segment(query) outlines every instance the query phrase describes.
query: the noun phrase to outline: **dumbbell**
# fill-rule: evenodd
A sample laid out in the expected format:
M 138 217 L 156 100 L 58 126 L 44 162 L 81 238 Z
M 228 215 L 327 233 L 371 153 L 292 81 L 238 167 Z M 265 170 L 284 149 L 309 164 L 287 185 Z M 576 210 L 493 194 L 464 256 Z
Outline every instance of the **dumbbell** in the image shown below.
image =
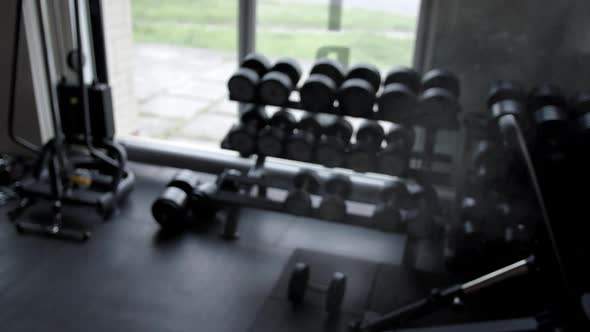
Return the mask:
M 325 187 L 325 194 L 319 206 L 319 214 L 320 218 L 328 220 L 341 221 L 345 219 L 347 213 L 346 206 L 346 201 L 352 189 L 352 183 L 349 177 L 343 174 L 334 173 L 326 180 Z
M 222 145 L 227 148 L 239 152 L 242 157 L 248 157 L 256 152 L 256 147 L 257 137 L 260 130 L 265 127 L 268 121 L 268 117 L 265 108 L 249 104 L 240 114 L 240 122 L 232 126 L 225 139 Z
M 508 114 L 514 115 L 517 119 L 522 129 L 526 132 L 531 126 L 530 118 L 526 111 L 526 95 L 523 88 L 518 83 L 511 81 L 498 81 L 493 83 L 488 94 L 487 103 L 488 108 L 494 120 Z
M 406 227 L 406 232 L 410 237 L 419 238 L 433 237 L 440 234 L 444 228 L 444 219 L 442 218 L 443 210 L 437 191 L 431 183 L 424 181 L 419 181 L 412 184 L 411 189 L 409 187 L 410 197 L 407 205 L 409 211 L 404 219 Z
M 536 86 L 529 95 L 528 100 L 528 104 L 529 108 L 532 112 L 532 117 L 535 134 L 535 155 L 552 160 L 564 159 L 565 155 L 568 135 L 569 123 L 569 115 L 567 109 L 567 103 L 562 90 L 558 87 L 549 83 L 545 83 Z
M 305 162 L 313 160 L 317 140 L 321 135 L 322 131 L 322 127 L 317 118 L 316 115 L 308 113 L 301 118 L 299 122 L 297 122 L 296 128 L 287 138 L 285 147 L 287 158 Z
M 259 131 L 257 141 L 257 150 L 260 155 L 266 156 L 279 157 L 283 155 L 285 151 L 284 147 L 287 139 L 296 127 L 297 122 L 293 114 L 286 110 L 280 110 L 272 115 L 272 116 L 268 121 L 267 126 Z
M 380 202 L 376 205 L 371 219 L 376 228 L 385 231 L 402 231 L 405 227 L 404 222 L 402 219 L 401 209 L 406 207 L 410 198 L 410 194 L 406 185 L 402 180 L 395 179 L 385 184 L 385 185 L 380 191 Z
M 260 82 L 258 91 L 261 101 L 265 104 L 269 105 L 282 106 L 286 104 L 292 91 L 296 88 L 298 82 L 301 76 L 301 69 L 296 60 L 288 58 L 282 58 L 277 60 L 270 70 L 263 76 Z
M 313 112 L 332 112 L 336 98 L 338 89 L 344 79 L 345 71 L 342 65 L 337 61 L 325 58 L 316 61 L 311 70 L 309 76 L 300 89 L 300 98 L 303 109 Z
M 472 153 L 471 163 L 473 166 L 473 185 L 474 185 L 480 188 L 491 188 L 503 183 L 506 178 L 507 174 L 512 163 L 513 157 L 511 153 L 506 149 L 504 145 L 499 142 L 495 142 L 488 140 L 483 140 L 476 143 Z
M 350 146 L 350 150 L 347 154 L 346 163 L 348 167 L 356 171 L 363 172 L 374 170 L 377 153 L 381 147 L 385 134 L 383 127 L 376 121 L 370 120 L 365 120 L 358 129 L 356 133 L 356 142 Z
M 334 273 L 330 282 L 328 285 L 322 285 L 309 282 L 310 276 L 310 269 L 308 265 L 299 261 L 295 266 L 292 272 L 289 281 L 287 298 L 294 305 L 301 305 L 304 301 L 307 290 L 322 294 L 325 294 L 325 311 L 330 314 L 339 313 L 346 292 L 347 276 L 339 271 Z
M 386 147 L 379 151 L 377 157 L 377 168 L 379 173 L 391 175 L 402 175 L 409 167 L 410 154 L 415 141 L 415 132 L 413 127 L 411 127 L 400 125 L 395 125 L 385 134 Z
M 160 225 L 164 229 L 178 229 L 186 224 L 186 218 L 189 211 L 191 196 L 199 183 L 199 179 L 197 174 L 188 170 L 182 170 L 174 176 L 167 186 L 163 193 L 155 201 L 152 206 L 152 214 L 154 218 Z
M 460 109 L 458 101 L 460 90 L 459 79 L 450 71 L 443 69 L 433 69 L 426 73 L 422 79 L 422 92 L 418 99 L 418 108 L 420 112 L 421 124 L 429 127 L 442 128 L 446 128 L 454 126 L 457 122 L 457 116 Z
M 376 95 L 379 89 L 381 81 L 381 76 L 379 71 L 375 66 L 368 64 L 358 64 L 350 68 L 346 76 L 344 81 L 338 90 L 337 96 L 341 114 L 357 117 L 363 117 L 372 118 L 374 106 L 376 99 Z
M 419 74 L 414 69 L 405 67 L 398 67 L 391 70 L 387 73 L 382 91 L 378 98 L 378 113 L 380 119 L 392 122 L 403 123 L 414 113 L 417 102 L 417 95 L 420 90 L 421 83 Z
M 293 185 L 294 189 L 289 192 L 284 202 L 284 206 L 286 211 L 292 214 L 302 216 L 310 216 L 313 209 L 311 197 L 311 194 L 317 192 L 320 186 L 320 180 L 318 176 L 314 171 L 308 170 L 300 170 L 295 176 L 293 180 Z
M 574 95 L 571 101 L 572 116 L 574 119 L 574 134 L 577 139 L 574 142 L 578 151 L 585 149 L 590 141 L 590 91 L 577 91 Z M 578 154 L 578 157 L 584 157 L 586 154 Z
M 267 58 L 259 54 L 253 53 L 246 55 L 239 68 L 230 78 L 228 82 L 228 88 L 231 99 L 244 102 L 249 102 L 255 99 L 257 94 L 257 87 L 262 77 L 266 74 L 270 67 L 270 63 Z
M 316 155 L 315 159 L 318 163 L 327 167 L 338 167 L 344 165 L 346 155 L 351 137 L 353 133 L 353 128 L 349 121 L 342 117 L 333 117 L 331 121 L 323 128 L 323 134 L 317 144 L 316 151 Z

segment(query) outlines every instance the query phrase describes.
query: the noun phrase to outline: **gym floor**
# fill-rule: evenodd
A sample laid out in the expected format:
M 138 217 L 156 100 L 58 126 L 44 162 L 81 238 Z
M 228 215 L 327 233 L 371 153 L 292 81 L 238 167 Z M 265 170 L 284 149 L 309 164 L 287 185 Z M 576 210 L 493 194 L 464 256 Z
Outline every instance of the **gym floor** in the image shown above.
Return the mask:
M 133 169 L 137 177 L 135 190 L 118 215 L 104 224 L 92 211 L 68 207 L 65 217 L 66 222 L 77 222 L 92 228 L 93 236 L 87 243 L 68 242 L 31 235 L 18 235 L 14 227 L 5 217 L 6 207 L 1 211 L 0 239 L 0 325 L 4 331 L 276 331 L 278 326 L 283 331 L 322 331 L 328 329 L 319 322 L 321 309 L 308 316 L 306 324 L 292 325 L 293 318 L 285 300 L 281 300 L 289 264 L 300 258 L 311 260 L 312 274 L 328 275 L 337 268 L 349 273 L 349 291 L 344 306 L 344 320 L 358 316 L 366 302 L 376 302 L 368 295 L 374 287 L 390 288 L 394 280 L 382 276 L 395 272 L 395 276 L 412 282 L 410 299 L 424 293 L 433 283 L 425 283 L 424 279 L 390 270 L 400 263 L 405 240 L 403 236 L 349 226 L 248 209 L 242 211 L 239 241 L 228 242 L 219 239 L 220 223 L 214 223 L 172 238 L 162 236 L 151 216 L 150 205 L 176 170 L 134 164 Z M 22 218 L 43 219 L 47 214 L 50 206 L 40 203 Z M 421 254 L 418 265 L 422 271 L 435 268 L 435 260 Z M 397 304 L 401 298 L 397 295 L 394 300 Z M 377 270 L 386 271 L 378 277 Z
M 241 331 L 251 325 L 295 248 L 306 248 L 378 262 L 399 263 L 404 242 L 404 237 L 360 228 L 324 223 L 278 214 L 245 209 L 241 217 L 240 240 L 227 243 L 217 237 L 220 225 L 214 224 L 208 229 L 199 230 L 173 238 L 159 236 L 158 227 L 151 217 L 150 205 L 176 171 L 171 169 L 134 165 L 137 180 L 135 189 L 118 216 L 103 224 L 93 211 L 69 207 L 65 214 L 65 221 L 79 220 L 92 227 L 93 237 L 86 243 L 67 242 L 30 235 L 19 236 L 2 212 L 0 231 L 0 324 L 5 331 Z M 40 203 L 30 211 L 30 218 L 42 218 L 49 209 L 47 205 Z

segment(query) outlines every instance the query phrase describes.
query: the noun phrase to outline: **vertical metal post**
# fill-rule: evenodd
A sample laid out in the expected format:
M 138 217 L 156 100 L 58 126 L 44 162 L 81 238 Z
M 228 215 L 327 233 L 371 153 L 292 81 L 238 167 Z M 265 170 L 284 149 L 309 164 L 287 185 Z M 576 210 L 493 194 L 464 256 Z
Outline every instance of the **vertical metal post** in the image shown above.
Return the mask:
M 241 62 L 244 57 L 255 50 L 256 46 L 255 36 L 256 28 L 256 0 L 239 0 L 238 25 L 238 62 Z
M 436 16 L 431 13 L 434 9 L 434 5 L 432 0 L 421 0 L 419 13 L 414 52 L 414 68 L 419 72 L 423 72 L 429 65 L 427 58 L 430 58 L 430 45 L 432 33 L 431 28 L 433 25 L 432 19 Z
M 342 17 L 342 0 L 330 0 L 329 9 L 328 26 L 328 30 L 331 31 L 340 31 L 341 29 Z

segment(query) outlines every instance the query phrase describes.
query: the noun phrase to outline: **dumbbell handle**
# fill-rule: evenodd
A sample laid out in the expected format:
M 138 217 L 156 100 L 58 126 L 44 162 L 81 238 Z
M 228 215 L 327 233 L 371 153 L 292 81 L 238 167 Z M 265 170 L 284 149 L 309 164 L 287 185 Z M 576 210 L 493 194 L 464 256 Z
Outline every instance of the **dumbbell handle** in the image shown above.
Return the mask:
M 316 283 L 309 283 L 307 289 L 308 287 L 308 290 L 318 293 L 326 293 L 328 288 L 326 285 L 324 285 Z

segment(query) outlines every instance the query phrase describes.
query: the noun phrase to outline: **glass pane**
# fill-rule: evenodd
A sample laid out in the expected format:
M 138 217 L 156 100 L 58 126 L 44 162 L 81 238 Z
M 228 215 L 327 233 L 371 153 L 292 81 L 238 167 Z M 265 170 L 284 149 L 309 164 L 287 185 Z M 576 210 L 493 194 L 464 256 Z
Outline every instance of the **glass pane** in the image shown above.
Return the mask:
M 374 64 L 383 70 L 400 65 L 411 66 L 412 62 L 419 5 L 419 0 L 294 0 L 259 0 L 257 16 L 257 51 L 268 56 L 289 56 L 301 61 L 304 68 L 308 68 L 313 60 L 325 49 L 338 49 L 342 59 L 350 64 L 361 62 Z
M 133 43 L 129 46 L 133 56 L 133 82 L 136 110 L 135 118 L 127 116 L 127 124 L 124 134 L 198 143 L 217 147 L 223 136 L 235 120 L 236 105 L 227 101 L 226 82 L 237 64 L 237 29 L 238 1 L 200 0 L 131 0 L 132 9 Z M 117 110 L 117 120 L 124 118 L 131 110 Z

